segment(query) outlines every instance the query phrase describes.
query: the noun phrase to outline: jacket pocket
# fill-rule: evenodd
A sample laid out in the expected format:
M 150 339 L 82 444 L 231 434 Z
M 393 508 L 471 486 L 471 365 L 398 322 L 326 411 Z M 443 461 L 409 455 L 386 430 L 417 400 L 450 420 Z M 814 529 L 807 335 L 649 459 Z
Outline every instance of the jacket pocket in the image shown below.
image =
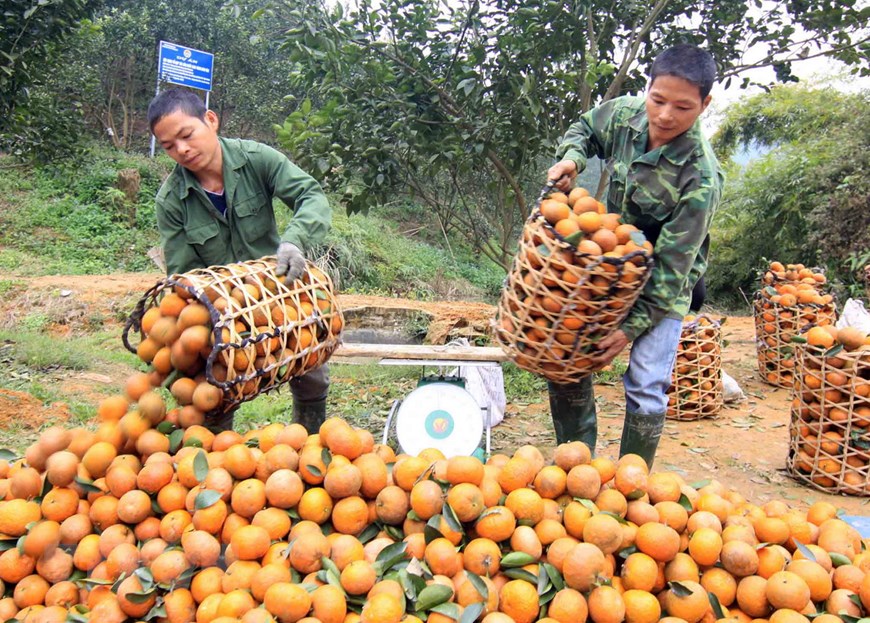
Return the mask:
M 219 232 L 219 227 L 217 223 L 213 222 L 209 222 L 191 227 L 185 229 L 185 234 L 187 239 L 190 244 L 200 246 L 205 245 L 209 240 L 218 236 Z
M 238 229 L 245 241 L 250 242 L 256 241 L 277 231 L 273 210 L 271 209 L 270 200 L 260 193 L 238 201 L 233 207 Z

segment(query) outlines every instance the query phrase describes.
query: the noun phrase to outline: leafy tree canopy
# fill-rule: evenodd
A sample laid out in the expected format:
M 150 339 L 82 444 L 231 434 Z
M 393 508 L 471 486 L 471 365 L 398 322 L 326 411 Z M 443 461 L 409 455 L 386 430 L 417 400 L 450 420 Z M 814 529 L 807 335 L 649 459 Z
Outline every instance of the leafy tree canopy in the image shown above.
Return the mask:
M 738 147 L 760 142 L 770 151 L 741 168 L 732 161 L 722 203 L 715 218 L 708 283 L 712 295 L 723 298 L 735 293 L 735 284 L 749 294 L 757 285 L 755 271 L 767 260 L 822 265 L 848 285 L 860 279 L 855 270 L 870 260 L 866 246 L 870 231 L 870 113 L 870 92 L 848 95 L 827 89 L 816 89 L 790 84 L 747 99 L 729 110 L 714 143 L 723 155 L 723 163 Z
M 556 142 L 573 120 L 597 102 L 642 89 L 651 59 L 664 47 L 686 41 L 710 48 L 721 68 L 721 78 L 729 81 L 750 67 L 775 66 L 779 80 L 791 80 L 791 63 L 820 53 L 835 55 L 861 73 L 868 71 L 866 25 L 870 9 L 860 9 L 850 0 L 804 0 L 790 3 L 738 0 L 659 0 L 653 3 L 593 0 L 500 0 L 441 3 L 436 0 L 388 0 L 375 4 L 360 0 L 349 11 L 341 4 L 274 5 L 269 11 L 274 20 L 289 27 L 278 35 L 300 68 L 295 83 L 309 95 L 278 131 L 283 144 L 329 186 L 343 191 L 349 211 L 364 210 L 406 191 L 434 210 L 446 232 L 454 228 L 466 234 L 482 253 L 504 266 L 510 261 L 517 228 L 531 208 L 524 197 L 535 195 Z M 762 56 L 747 61 L 747 48 Z

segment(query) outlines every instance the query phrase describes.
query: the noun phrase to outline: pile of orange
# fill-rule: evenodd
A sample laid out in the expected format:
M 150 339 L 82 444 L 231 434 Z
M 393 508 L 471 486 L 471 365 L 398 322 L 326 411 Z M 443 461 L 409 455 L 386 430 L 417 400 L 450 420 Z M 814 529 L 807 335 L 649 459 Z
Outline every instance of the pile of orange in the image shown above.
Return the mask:
M 327 338 L 335 344 L 342 327 L 342 317 L 333 307 L 330 282 L 323 272 L 310 265 L 298 282 L 299 287 L 291 291 L 285 288 L 273 274 L 259 262 L 237 264 L 195 272 L 179 279 L 174 287 L 169 280 L 151 299 L 138 321 L 140 337 L 136 350 L 140 359 L 151 367 L 148 378 L 134 381 L 144 391 L 165 385 L 181 408 L 181 419 L 185 426 L 203 423 L 206 414 L 242 401 L 321 364 L 329 355 L 326 349 L 316 347 Z M 231 383 L 227 391 L 207 382 L 206 371 L 210 355 L 213 361 L 210 374 L 217 383 Z M 135 401 L 141 392 L 133 390 L 130 397 Z
M 653 246 L 636 226 L 622 223 L 619 215 L 606 212 L 604 204 L 594 199 L 584 188 L 574 188 L 569 195 L 554 191 L 540 202 L 539 211 L 525 226 L 519 250 L 500 303 L 495 326 L 495 337 L 509 352 L 520 367 L 540 373 L 557 382 L 567 382 L 562 375 L 568 365 L 578 370 L 593 370 L 590 360 L 595 354 L 595 342 L 618 326 L 637 297 L 649 270 Z
M 0 619 L 39 623 L 151 621 L 214 623 L 467 623 L 571 623 L 740 622 L 807 623 L 812 615 L 818 623 L 849 621 L 870 611 L 870 556 L 856 531 L 837 517 L 837 508 L 821 501 L 804 512 L 777 500 L 759 506 L 714 481 L 688 484 L 676 473 L 650 472 L 638 456 L 592 458 L 587 447 L 578 441 L 556 447 L 551 463 L 533 446 L 522 446 L 513 455 L 495 454 L 484 464 L 474 457 L 445 457 L 436 450 L 397 456 L 389 447 L 375 443 L 372 434 L 332 417 L 312 436 L 299 424 L 275 423 L 243 435 L 233 432 L 212 433 L 198 424 L 167 434 L 151 427 L 131 427 L 125 402 L 114 397 L 101 403 L 98 430 L 50 428 L 19 459 L 0 461 L 0 576 L 5 592 L 0 601 Z
M 870 495 L 870 338 L 860 330 L 849 327 L 838 329 L 831 325 L 811 328 L 805 335 L 806 347 L 800 355 L 791 416 L 790 435 L 791 445 L 788 466 L 792 475 L 821 489 L 860 495 Z
M 693 420 L 716 415 L 721 408 L 723 400 L 723 390 L 721 376 L 721 334 L 720 323 L 702 314 L 701 316 L 685 316 L 673 372 L 672 383 L 668 391 L 668 418 L 680 420 Z
M 759 371 L 764 379 L 771 384 L 790 388 L 794 382 L 795 358 L 791 339 L 815 325 L 831 325 L 836 319 L 836 311 L 832 295 L 824 292 L 823 288 L 827 282 L 825 274 L 800 264 L 785 265 L 773 261 L 762 277 L 762 285 L 755 302 L 755 322 Z

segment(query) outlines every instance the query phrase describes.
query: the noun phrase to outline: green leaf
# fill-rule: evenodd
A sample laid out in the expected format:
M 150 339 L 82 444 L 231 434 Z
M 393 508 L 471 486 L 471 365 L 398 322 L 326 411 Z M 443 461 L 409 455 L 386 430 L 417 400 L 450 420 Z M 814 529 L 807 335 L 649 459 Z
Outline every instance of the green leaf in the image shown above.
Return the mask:
M 836 552 L 828 552 L 834 567 L 838 567 L 851 564 L 850 559 L 844 555 Z
M 168 435 L 170 443 L 170 454 L 174 454 L 178 449 L 180 447 L 183 440 L 184 430 L 182 429 L 177 429 Z
M 175 424 L 165 419 L 156 426 L 157 431 L 165 435 L 169 434 L 178 428 Z
M 535 586 L 537 585 L 538 579 L 535 575 L 527 570 L 520 568 L 510 568 L 502 570 L 502 574 L 513 579 L 518 579 L 526 581 Z
M 323 472 L 316 466 L 308 463 L 305 467 L 312 475 L 319 478 L 319 477 L 323 476 Z
M 565 586 L 564 580 L 559 572 L 552 564 L 548 563 L 542 563 L 541 566 L 549 577 L 554 587 L 558 590 L 562 590 Z
M 795 544 L 797 548 L 802 554 L 806 558 L 811 561 L 817 562 L 815 557 L 811 550 L 802 543 L 796 539 L 794 539 Z
M 537 560 L 532 556 L 524 552 L 515 551 L 504 555 L 500 562 L 501 569 L 520 567 L 534 563 Z
M 11 463 L 21 457 L 18 454 L 8 449 L 0 449 L 0 460 L 5 460 Z
M 548 573 L 539 573 L 537 580 L 537 592 L 539 596 L 543 595 L 552 587 Z
M 329 466 L 332 460 L 332 455 L 327 448 L 323 448 L 321 452 L 321 459 L 325 466 Z
M 463 532 L 463 528 L 455 512 L 450 506 L 451 505 L 445 503 L 443 506 L 443 515 L 449 528 L 455 532 Z
M 482 602 L 474 602 L 466 607 L 460 616 L 459 623 L 474 623 L 484 610 L 485 604 Z
M 206 489 L 197 495 L 195 499 L 195 510 L 199 510 L 207 508 L 215 504 L 222 498 L 222 494 L 220 492 Z
M 569 244 L 575 247 L 583 240 L 585 236 L 582 231 L 579 231 L 564 237 L 564 241 Z
M 418 594 L 417 598 L 416 607 L 417 611 L 426 611 L 430 610 L 436 606 L 447 602 L 453 596 L 454 592 L 452 588 L 438 583 L 434 583 L 427 586 Z
M 141 604 L 146 602 L 154 596 L 156 590 L 152 590 L 144 592 L 135 592 L 127 593 L 126 598 L 131 602 L 137 604 Z
M 74 483 L 78 485 L 87 493 L 103 493 L 102 489 L 94 485 L 92 481 L 89 481 L 77 476 L 74 480 Z
M 365 544 L 375 538 L 379 532 L 379 528 L 376 524 L 372 523 L 365 528 L 361 534 L 357 537 L 361 543 Z
M 822 357 L 833 357 L 837 355 L 842 352 L 844 348 L 843 344 L 838 343 L 823 353 Z
M 336 576 L 340 576 L 341 572 L 334 561 L 326 557 L 321 557 L 321 563 L 324 570 L 333 572 Z
M 457 621 L 460 615 L 459 607 L 456 603 L 448 602 L 446 603 L 442 603 L 430 609 Z
M 196 454 L 193 461 L 194 475 L 198 483 L 202 483 L 208 475 L 209 467 L 207 457 L 205 451 L 201 451 Z
M 489 594 L 489 590 L 486 584 L 480 576 L 472 572 L 468 571 L 467 573 L 467 577 L 472 584 L 475 589 L 478 593 L 484 600 L 484 601 L 488 599 Z
M 712 483 L 710 479 L 704 479 L 691 484 L 690 486 L 694 489 L 700 489 Z
M 725 614 L 717 596 L 713 592 L 708 592 L 708 597 L 712 607 L 713 611 L 716 616 L 717 620 L 725 618 Z
M 681 494 L 678 502 L 687 512 L 692 513 L 694 509 L 692 503 L 689 498 L 685 494 Z
M 685 597 L 689 596 L 693 594 L 691 589 L 685 585 L 680 582 L 676 581 L 668 582 L 668 586 L 674 594 L 678 597 Z
M 408 543 L 404 541 L 399 541 L 384 548 L 378 555 L 375 562 L 382 565 L 383 570 L 388 570 L 399 561 L 407 559 L 406 552 Z

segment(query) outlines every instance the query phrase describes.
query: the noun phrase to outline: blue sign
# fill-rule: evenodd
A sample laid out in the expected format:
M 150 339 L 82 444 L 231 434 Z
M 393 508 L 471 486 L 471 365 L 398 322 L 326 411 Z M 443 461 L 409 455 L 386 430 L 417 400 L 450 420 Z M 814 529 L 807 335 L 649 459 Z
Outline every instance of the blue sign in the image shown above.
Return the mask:
M 185 86 L 207 91 L 211 90 L 212 82 L 214 54 L 186 47 L 161 40 L 159 50 L 158 75 L 159 80 L 182 86 Z

